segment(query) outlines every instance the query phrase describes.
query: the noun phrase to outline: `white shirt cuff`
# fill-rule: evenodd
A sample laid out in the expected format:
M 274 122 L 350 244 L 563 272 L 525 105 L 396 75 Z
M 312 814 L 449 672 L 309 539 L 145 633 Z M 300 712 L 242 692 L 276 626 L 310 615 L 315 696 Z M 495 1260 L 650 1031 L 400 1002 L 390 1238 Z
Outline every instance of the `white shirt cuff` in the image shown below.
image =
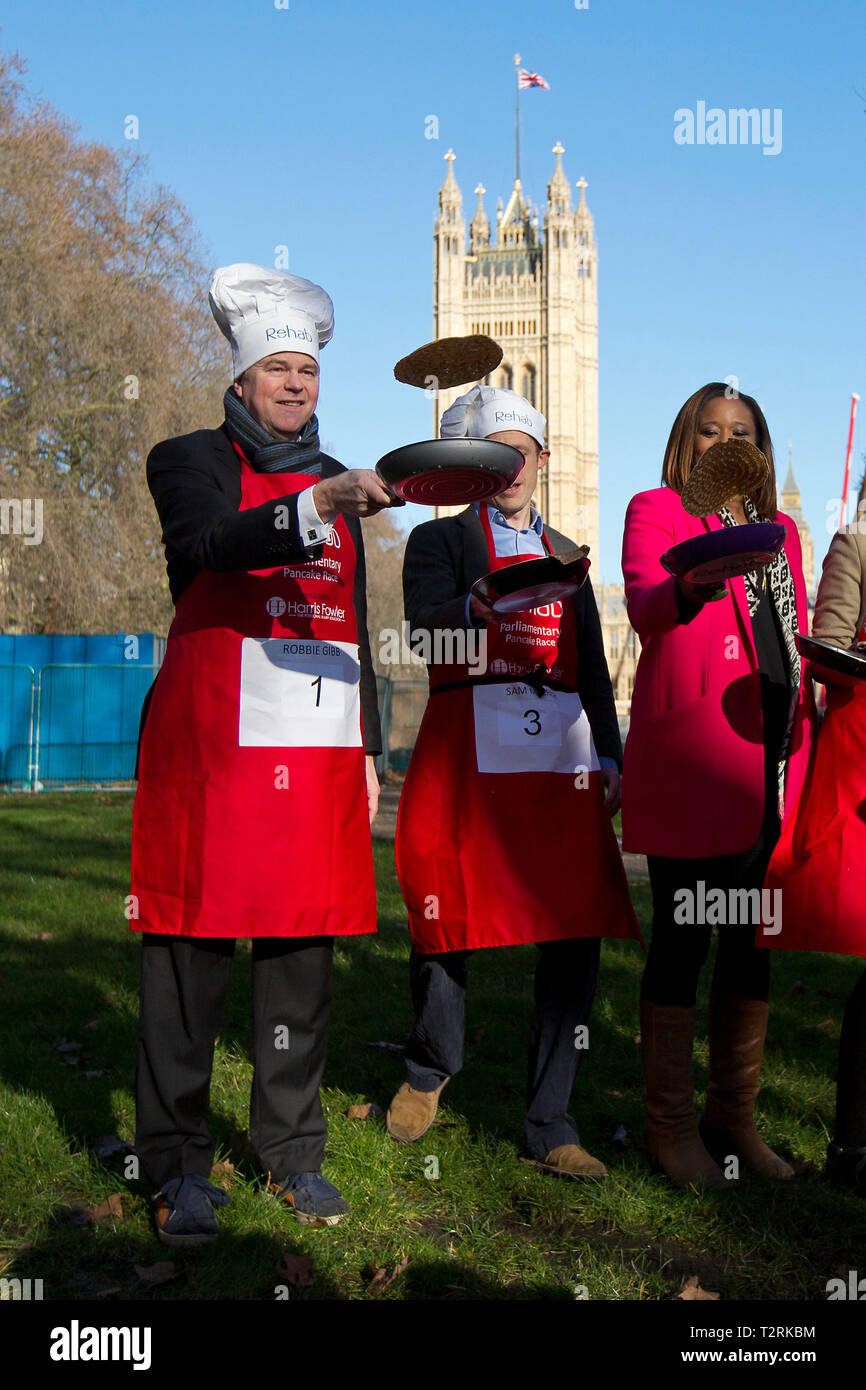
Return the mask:
M 326 544 L 330 539 L 333 528 L 333 523 L 324 523 L 318 515 L 312 496 L 313 486 L 298 494 L 297 514 L 300 537 L 306 549 L 311 549 Z

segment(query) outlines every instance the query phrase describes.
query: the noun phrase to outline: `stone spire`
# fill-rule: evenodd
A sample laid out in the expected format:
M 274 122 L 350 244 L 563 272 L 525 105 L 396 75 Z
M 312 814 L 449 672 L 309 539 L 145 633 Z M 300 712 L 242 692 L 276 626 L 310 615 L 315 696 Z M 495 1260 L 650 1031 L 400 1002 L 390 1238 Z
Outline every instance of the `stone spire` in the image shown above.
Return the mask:
M 576 185 L 580 191 L 578 207 L 576 211 L 576 225 L 578 232 L 585 233 L 588 241 L 594 237 L 594 222 L 586 201 L 585 192 L 587 185 L 585 178 L 581 177 Z
M 570 187 L 562 166 L 562 154 L 566 151 L 558 140 L 552 151 L 556 157 L 556 163 L 554 171 L 548 186 L 548 212 L 555 217 L 562 217 L 571 213 L 571 202 Z
M 801 493 L 793 472 L 792 459 L 792 443 L 788 442 L 788 459 L 786 476 L 780 492 L 780 510 L 790 516 L 796 524 L 800 537 L 804 574 L 807 592 L 811 593 L 814 586 L 814 546 L 809 526 L 802 509 Z
M 434 228 L 435 337 L 458 336 L 463 333 L 463 291 L 466 245 L 466 226 L 462 211 L 462 195 L 453 172 L 454 152 L 450 148 L 444 156 L 448 166 L 446 176 L 440 188 L 438 198 L 439 209 Z
M 470 250 L 474 252 L 481 248 L 489 245 L 490 237 L 490 225 L 483 204 L 483 196 L 486 190 L 480 182 L 474 190 L 478 198 L 478 204 L 470 224 Z

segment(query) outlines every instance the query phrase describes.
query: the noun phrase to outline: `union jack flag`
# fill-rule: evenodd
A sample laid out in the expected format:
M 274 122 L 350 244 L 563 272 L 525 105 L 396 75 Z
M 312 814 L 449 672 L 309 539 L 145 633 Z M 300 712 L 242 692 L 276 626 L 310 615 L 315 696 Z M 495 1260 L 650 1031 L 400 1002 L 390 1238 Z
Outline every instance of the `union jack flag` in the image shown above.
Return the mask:
M 530 73 L 527 69 L 520 68 L 518 72 L 520 88 L 540 87 L 545 90 L 549 90 L 549 83 L 540 75 L 536 73 Z

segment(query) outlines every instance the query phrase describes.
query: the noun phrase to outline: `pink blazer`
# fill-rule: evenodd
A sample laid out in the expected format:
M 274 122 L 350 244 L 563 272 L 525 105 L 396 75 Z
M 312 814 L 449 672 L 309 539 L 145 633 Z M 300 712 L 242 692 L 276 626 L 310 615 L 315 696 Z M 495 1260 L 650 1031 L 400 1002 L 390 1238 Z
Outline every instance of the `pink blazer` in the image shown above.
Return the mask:
M 641 641 L 624 758 L 622 816 L 624 850 L 658 856 L 698 858 L 739 853 L 751 848 L 760 830 L 765 805 L 760 681 L 744 579 L 729 580 L 726 598 L 706 604 L 690 623 L 681 625 L 676 614 L 675 579 L 661 566 L 660 555 L 672 545 L 723 525 L 717 516 L 700 519 L 686 513 L 675 491 L 663 486 L 634 496 L 625 519 L 622 562 L 629 619 Z M 785 809 L 792 809 L 804 778 L 815 717 L 808 663 L 801 663 L 801 686 L 786 775 Z M 787 530 L 785 549 L 795 585 L 798 630 L 808 632 L 808 613 L 799 537 L 794 520 L 780 512 L 776 518 Z

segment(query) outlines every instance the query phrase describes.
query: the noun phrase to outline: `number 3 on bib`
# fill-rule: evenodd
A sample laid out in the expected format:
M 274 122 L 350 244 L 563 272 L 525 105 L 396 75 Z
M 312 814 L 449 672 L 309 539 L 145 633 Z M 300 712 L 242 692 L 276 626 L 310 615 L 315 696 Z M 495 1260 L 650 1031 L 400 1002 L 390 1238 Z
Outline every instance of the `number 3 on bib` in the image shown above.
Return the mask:
M 578 769 L 599 770 L 599 764 L 588 720 L 577 693 L 546 689 L 542 698 L 529 686 L 516 681 L 474 687 L 473 698 L 477 768 L 480 773 L 509 774 L 532 772 L 562 773 L 573 777 Z

